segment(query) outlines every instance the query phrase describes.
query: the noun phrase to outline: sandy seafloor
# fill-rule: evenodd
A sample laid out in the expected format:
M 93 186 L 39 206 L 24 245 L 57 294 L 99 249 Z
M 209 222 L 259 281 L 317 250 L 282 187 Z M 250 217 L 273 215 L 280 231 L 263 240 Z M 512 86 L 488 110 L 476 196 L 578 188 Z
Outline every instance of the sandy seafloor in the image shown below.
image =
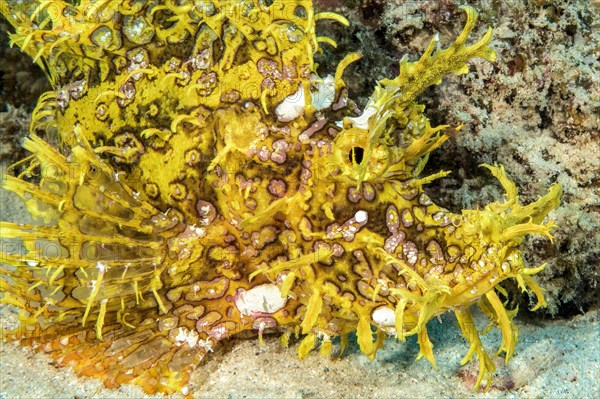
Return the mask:
M 388 338 L 385 348 L 379 351 L 374 362 L 362 354 L 353 342 L 342 356 L 322 357 L 315 351 L 300 361 L 296 356 L 297 342 L 283 349 L 275 336 L 267 337 L 262 347 L 256 339 L 235 340 L 218 350 L 197 368 L 191 379 L 190 392 L 197 398 L 443 398 L 600 398 L 600 308 L 569 320 L 517 320 L 520 331 L 516 352 L 507 366 L 501 358 L 496 358 L 497 369 L 496 378 L 488 392 L 475 393 L 471 392 L 478 370 L 476 363 L 461 368 L 460 361 L 468 349 L 452 314 L 446 314 L 429 322 L 429 334 L 433 344 L 439 371 L 434 370 L 426 360 L 415 360 L 418 353 L 416 338 L 411 336 L 405 344 Z M 70 368 L 55 368 L 50 357 L 12 343 L 2 343 L 0 349 L 0 398 L 149 398 L 136 386 L 123 386 L 118 389 L 106 389 L 100 381 L 92 378 L 78 378 Z M 0 212 L 5 220 L 24 220 L 24 211 L 15 195 L 2 190 L 0 194 Z M 4 327 L 15 327 L 17 315 L 13 308 L 0 306 L 0 317 Z M 482 338 L 489 352 L 495 351 L 501 340 L 499 331 L 494 329 Z M 484 316 L 476 314 L 479 327 L 487 325 Z
M 460 367 L 459 361 L 468 350 L 452 315 L 443 315 L 441 324 L 435 320 L 430 323 L 430 333 L 439 370 L 435 371 L 426 360 L 415 361 L 418 346 L 414 337 L 404 344 L 389 339 L 374 361 L 361 354 L 356 345 L 351 345 L 342 357 L 321 357 L 316 351 L 302 361 L 295 357 L 296 344 L 282 349 L 276 337 L 268 337 L 263 347 L 255 340 L 241 340 L 231 343 L 226 350 L 219 350 L 194 372 L 190 385 L 191 393 L 197 398 L 487 398 L 600 398 L 600 335 L 598 324 L 600 312 L 592 311 L 573 320 L 526 323 L 519 321 L 520 335 L 516 353 L 507 366 L 503 365 L 503 359 L 495 359 L 498 367 L 496 379 L 488 392 L 474 393 L 470 391 L 477 372 L 476 365 Z M 165 397 L 161 395 L 147 396 L 136 386 L 123 386 L 118 389 L 106 389 L 100 381 L 90 378 L 77 378 L 69 368 L 54 368 L 49 357 L 13 344 L 4 344 L 0 350 L 0 398 L 128 398 Z M 497 330 L 483 337 L 484 344 L 489 348 L 496 346 L 501 339 Z M 2 319 L 14 317 L 8 309 L 3 308 Z

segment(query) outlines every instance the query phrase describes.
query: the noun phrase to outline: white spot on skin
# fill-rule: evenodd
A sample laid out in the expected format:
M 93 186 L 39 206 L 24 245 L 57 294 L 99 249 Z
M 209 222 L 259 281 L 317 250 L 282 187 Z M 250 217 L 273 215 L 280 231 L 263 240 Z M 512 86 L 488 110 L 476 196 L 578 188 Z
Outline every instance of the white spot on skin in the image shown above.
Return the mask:
M 215 339 L 215 340 L 219 341 L 223 339 L 228 335 L 228 331 L 225 326 L 221 323 L 213 328 L 209 331 L 209 335 Z
M 369 129 L 369 118 L 377 113 L 377 109 L 373 106 L 373 102 L 370 98 L 361 116 L 348 118 L 353 127 L 358 128 L 365 129 Z M 335 123 L 340 127 L 343 127 L 343 121 L 339 121 Z
M 408 241 L 403 244 L 403 253 L 407 260 L 407 261 L 411 267 L 414 266 L 418 259 L 418 251 L 415 243 L 411 242 L 412 241 Z
M 276 312 L 284 307 L 287 300 L 287 298 L 282 298 L 280 289 L 275 284 L 264 284 L 255 287 L 247 291 L 241 291 L 234 299 L 235 305 L 242 315 L 254 317 L 265 314 L 271 314 Z
M 384 245 L 384 248 L 388 253 L 393 254 L 399 245 L 399 244 L 403 242 L 405 238 L 405 233 L 402 231 L 400 231 L 396 233 L 387 238 Z
M 318 110 L 329 108 L 333 102 L 335 97 L 335 83 L 333 75 L 327 75 L 324 79 L 316 84 L 317 92 L 312 94 L 312 105 Z
M 386 306 L 382 306 L 374 310 L 372 314 L 372 319 L 378 326 L 383 327 L 395 327 L 395 311 L 391 308 Z
M 106 271 L 109 267 L 105 264 L 101 262 L 98 261 L 96 266 L 101 274 L 105 273 Z
M 421 194 L 419 197 L 419 202 L 421 205 L 428 206 L 432 204 L 431 200 L 429 198 L 425 193 L 421 193 Z
M 203 238 L 206 234 L 206 229 L 201 227 L 198 227 L 194 225 L 188 225 L 185 231 L 178 236 L 178 238 L 184 239 L 197 238 Z
M 211 340 L 207 338 L 208 339 L 204 340 L 200 339 L 197 344 L 199 348 L 200 348 L 204 349 L 207 353 L 209 352 L 213 352 L 212 344 Z
M 367 212 L 363 210 L 360 210 L 356 212 L 355 216 L 355 220 L 359 223 L 361 224 L 366 222 L 368 220 L 368 216 Z
M 181 326 L 178 330 L 178 335 L 174 338 L 178 346 L 184 343 L 188 344 L 190 348 L 194 347 L 198 341 L 200 335 L 194 330 L 189 330 Z
M 303 85 L 300 85 L 298 91 L 285 98 L 280 104 L 276 107 L 275 112 L 279 121 L 284 122 L 289 122 L 299 117 L 304 113 L 305 103 L 305 97 Z

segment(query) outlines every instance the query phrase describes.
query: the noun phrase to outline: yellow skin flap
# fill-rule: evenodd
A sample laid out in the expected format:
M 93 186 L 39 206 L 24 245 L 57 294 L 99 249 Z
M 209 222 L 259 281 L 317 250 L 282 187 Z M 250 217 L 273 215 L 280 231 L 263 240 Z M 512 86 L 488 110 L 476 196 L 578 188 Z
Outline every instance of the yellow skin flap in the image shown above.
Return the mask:
M 79 374 L 101 378 L 108 387 L 134 382 L 149 392 L 187 392 L 188 375 L 221 340 L 246 331 L 281 331 L 284 344 L 292 333 L 303 336 L 297 351 L 302 358 L 317 346 L 323 355 L 331 352 L 333 337 L 355 333 L 361 350 L 372 359 L 388 334 L 400 340 L 417 334 L 421 354 L 435 366 L 432 344 L 427 335 L 427 321 L 444 312 L 453 310 L 470 348 L 464 363 L 475 356 L 481 365 L 476 390 L 484 379 L 489 387 L 494 365 L 483 348 L 469 309 L 476 304 L 502 332 L 501 350 L 509 359 L 517 343 L 516 310 L 507 310 L 497 293 L 506 294 L 498 284 L 511 277 L 538 297 L 536 308 L 545 304 L 542 290 L 530 276 L 543 268 L 526 268 L 518 246 L 527 234 L 550 235 L 554 224 L 544 220 L 549 211 L 558 206 L 562 188 L 554 184 L 545 196 L 525 207 L 519 203 L 516 187 L 500 165 L 485 165 L 506 190 L 506 196 L 480 209 L 454 214 L 434 204 L 422 186 L 450 172 L 421 176 L 428 155 L 459 129 L 430 125 L 415 97 L 449 73 L 467 73 L 469 59 L 480 57 L 492 61 L 491 30 L 473 44 L 466 44 L 478 14 L 466 6 L 466 26 L 458 38 L 444 50 L 435 38 L 418 61 L 401 60 L 399 77 L 379 81 L 362 116 L 353 115 L 342 77 L 345 68 L 361 56 L 353 52 L 340 63 L 334 76 L 317 77 L 313 53 L 335 42 L 315 35 L 315 25 L 324 18 L 347 24 L 346 19 L 334 13 L 314 13 L 311 1 L 203 1 L 37 1 L 22 3 L 0 0 L 0 10 L 15 30 L 10 39 L 42 67 L 55 89 L 41 96 L 32 118 L 30 137 L 23 144 L 33 155 L 19 164 L 26 167 L 20 177 L 4 176 L 3 187 L 22 197 L 32 218 L 32 224 L 1 223 L 0 236 L 21 241 L 25 251 L 3 251 L 0 278 L 2 301 L 20 308 L 21 327 L 3 336 L 50 353 L 59 364 L 72 366 Z M 40 137 L 58 139 L 58 150 Z

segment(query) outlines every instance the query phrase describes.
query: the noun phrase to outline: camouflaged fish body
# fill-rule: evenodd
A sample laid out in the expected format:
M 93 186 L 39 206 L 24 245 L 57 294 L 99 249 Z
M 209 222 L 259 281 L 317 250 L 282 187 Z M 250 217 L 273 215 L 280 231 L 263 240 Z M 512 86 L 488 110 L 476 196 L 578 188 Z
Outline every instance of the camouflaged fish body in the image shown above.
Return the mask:
M 6 175 L 2 186 L 22 197 L 33 220 L 29 225 L 1 222 L 1 237 L 21 239 L 26 252 L 4 250 L 0 278 L 1 301 L 20 307 L 21 328 L 4 332 L 6 338 L 34 345 L 84 375 L 102 378 L 108 387 L 134 382 L 149 392 L 186 392 L 190 372 L 219 341 L 245 331 L 281 330 L 284 343 L 291 334 L 300 334 L 299 356 L 304 357 L 317 345 L 324 354 L 331 352 L 332 338 L 355 332 L 361 351 L 373 358 L 388 334 L 400 339 L 417 334 L 421 355 L 436 365 L 425 325 L 435 316 L 452 309 L 471 348 L 464 362 L 475 355 L 481 364 L 477 384 L 490 381 L 494 366 L 481 344 L 469 308 L 476 303 L 502 331 L 501 350 L 511 357 L 517 340 L 513 310 L 506 310 L 497 293 L 503 280 L 513 278 L 538 296 L 538 307 L 545 304 L 542 292 L 531 276 L 542 268 L 526 269 L 518 246 L 527 234 L 549 235 L 553 224 L 543 219 L 559 203 L 560 187 L 554 184 L 545 196 L 528 206 L 519 205 L 516 188 L 500 166 L 486 166 L 506 190 L 506 197 L 481 209 L 452 213 L 434 204 L 421 187 L 449 172 L 420 176 L 429 155 L 456 131 L 445 126 L 431 127 L 415 97 L 448 73 L 466 73 L 469 58 L 494 59 L 490 31 L 474 45 L 465 44 L 477 18 L 474 10 L 466 7 L 467 23 L 461 35 L 445 50 L 435 38 L 417 62 L 401 61 L 399 77 L 379 82 L 362 116 L 352 114 L 342 76 L 345 67 L 360 57 L 352 53 L 338 65 L 335 76 L 317 77 L 312 54 L 331 39 L 315 35 L 315 23 L 322 19 L 347 20 L 334 13 L 314 13 L 311 1 L 182 1 L 46 0 L 21 5 L 1 0 L 1 12 L 16 30 L 10 39 L 42 67 L 55 89 L 40 97 L 24 147 L 33 154 L 23 175 L 37 175 L 37 183 Z M 58 136 L 59 150 L 39 138 Z

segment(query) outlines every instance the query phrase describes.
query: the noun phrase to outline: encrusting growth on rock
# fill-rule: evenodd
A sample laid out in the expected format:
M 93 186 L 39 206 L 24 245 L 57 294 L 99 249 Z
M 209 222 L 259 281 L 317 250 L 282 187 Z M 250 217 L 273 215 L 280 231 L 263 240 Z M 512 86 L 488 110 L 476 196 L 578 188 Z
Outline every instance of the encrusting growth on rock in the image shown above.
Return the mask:
M 481 366 L 476 386 L 491 378 L 495 366 L 483 348 L 469 308 L 476 304 L 502 332 L 501 350 L 509 360 L 517 343 L 516 310 L 507 310 L 498 294 L 506 295 L 499 283 L 511 277 L 538 297 L 536 308 L 545 304 L 542 290 L 531 276 L 544 267 L 527 268 L 518 247 L 527 234 L 550 235 L 554 224 L 544 219 L 559 203 L 561 188 L 554 184 L 545 196 L 525 207 L 519 203 L 516 187 L 500 165 L 485 165 L 506 190 L 506 197 L 482 208 L 454 214 L 436 205 L 423 191 L 424 185 L 450 172 L 421 176 L 429 155 L 460 128 L 432 127 L 415 97 L 449 73 L 467 73 L 469 59 L 479 57 L 492 61 L 491 28 L 476 44 L 466 44 L 478 14 L 466 6 L 467 23 L 461 35 L 445 50 L 435 37 L 417 62 L 401 59 L 399 76 L 379 81 L 362 115 L 356 117 L 342 78 L 344 69 L 361 56 L 352 52 L 338 67 L 335 76 L 318 77 L 312 54 L 335 41 L 315 35 L 316 23 L 326 18 L 346 25 L 349 21 L 334 12 L 314 13 L 311 1 L 180 1 L 50 0 L 22 3 L 0 0 L 0 11 L 15 29 L 10 39 L 43 68 L 54 89 L 41 97 L 33 115 L 30 136 L 22 145 L 32 153 L 21 176 L 3 177 L 3 187 L 22 197 L 32 218 L 31 224 L 0 223 L 1 237 L 21 240 L 25 253 L 4 247 L 0 272 L 1 301 L 20 308 L 21 327 L 3 335 L 51 354 L 57 363 L 73 367 L 79 374 L 101 378 L 108 387 L 134 382 L 149 392 L 188 392 L 189 374 L 219 342 L 246 330 L 283 332 L 282 343 L 292 334 L 303 335 L 297 353 L 303 358 L 319 344 L 322 355 L 331 352 L 333 337 L 355 333 L 361 350 L 372 359 L 388 334 L 401 340 L 417 334 L 420 354 L 435 366 L 433 347 L 427 333 L 427 321 L 444 312 L 453 310 L 470 348 L 463 364 L 475 356 Z M 58 137 L 58 150 L 39 137 Z

